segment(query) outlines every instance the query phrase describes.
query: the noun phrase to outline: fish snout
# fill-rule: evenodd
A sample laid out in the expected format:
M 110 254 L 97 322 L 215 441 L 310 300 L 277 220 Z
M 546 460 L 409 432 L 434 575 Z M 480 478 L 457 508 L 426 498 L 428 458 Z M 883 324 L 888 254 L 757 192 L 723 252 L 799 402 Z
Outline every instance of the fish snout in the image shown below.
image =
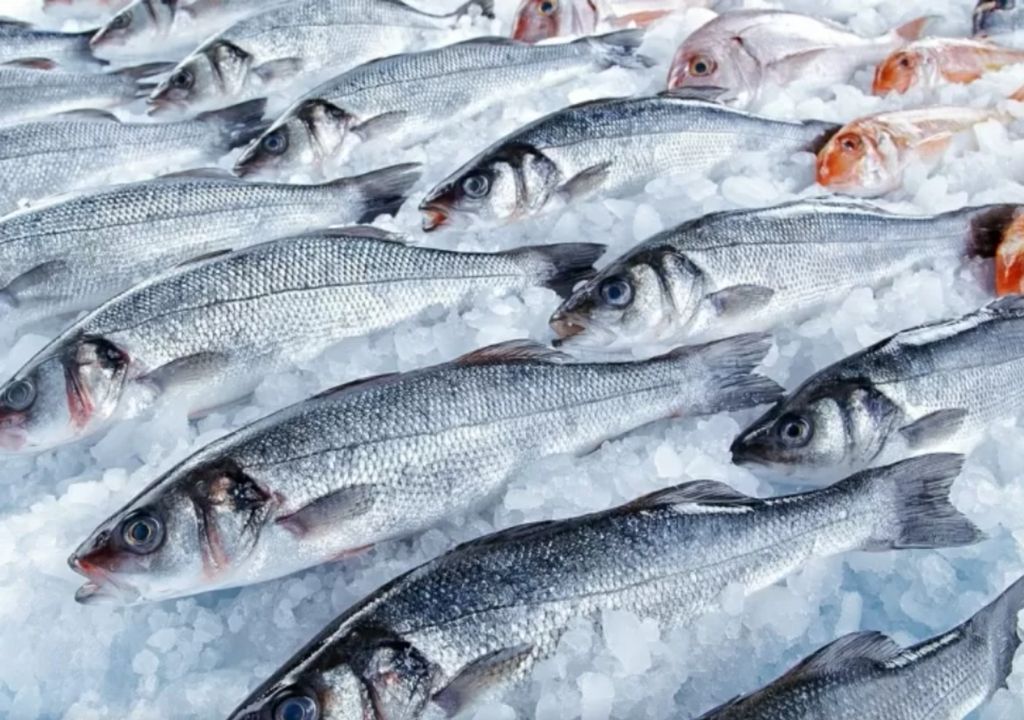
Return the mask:
M 75 600 L 82 604 L 92 604 L 103 602 L 128 601 L 139 595 L 128 586 L 114 580 L 113 575 L 119 565 L 118 554 L 112 545 L 110 530 L 102 530 L 82 543 L 68 558 L 68 565 L 73 571 L 86 578 L 86 582 L 76 591 Z
M 0 451 L 17 452 L 23 449 L 27 443 L 28 435 L 26 427 L 26 417 L 25 413 L 4 410 L 0 410 Z
M 741 466 L 766 464 L 764 454 L 763 439 L 766 431 L 762 429 L 752 429 L 740 433 L 731 444 L 729 448 L 732 463 Z
M 565 340 L 579 335 L 585 331 L 586 327 L 578 321 L 580 319 L 573 313 L 567 312 L 559 310 L 554 313 L 549 320 L 549 325 L 556 334 L 559 340 Z
M 449 223 L 451 218 L 447 209 L 436 205 L 421 205 L 420 210 L 423 215 L 422 228 L 425 232 L 432 232 Z

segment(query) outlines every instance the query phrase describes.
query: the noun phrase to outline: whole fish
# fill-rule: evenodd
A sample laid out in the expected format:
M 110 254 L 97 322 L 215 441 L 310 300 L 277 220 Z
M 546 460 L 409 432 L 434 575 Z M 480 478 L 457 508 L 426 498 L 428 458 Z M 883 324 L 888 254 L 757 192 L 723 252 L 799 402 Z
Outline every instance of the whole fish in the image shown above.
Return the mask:
M 39 29 L 26 22 L 0 17 L 0 64 L 16 61 L 21 64 L 49 66 L 54 63 L 65 65 L 96 65 L 101 64 L 91 55 L 89 43 L 90 33 L 65 33 L 56 31 Z
M 979 0 L 974 12 L 973 21 L 974 36 L 986 37 L 1012 34 L 1024 29 L 1024 7 L 1015 0 Z
M 0 393 L 0 448 L 17 451 L 45 449 L 93 434 L 113 419 L 135 416 L 166 395 L 173 395 L 195 413 L 238 400 L 253 390 L 264 375 L 313 357 L 334 342 L 391 326 L 436 305 L 459 307 L 475 294 L 487 290 L 517 292 L 536 285 L 564 289 L 590 273 L 604 246 L 580 243 L 523 248 L 502 253 L 460 253 L 408 247 L 376 230 L 356 228 L 283 239 L 212 257 L 159 275 L 117 296 L 73 324 L 34 357 Z M 373 266 L 378 282 L 369 283 L 366 268 Z
M 1024 399 L 1024 297 L 1012 296 L 995 301 L 975 312 L 956 319 L 927 324 L 897 333 L 816 373 L 742 432 L 732 445 L 733 462 L 770 468 L 784 475 L 831 478 L 848 470 L 878 465 L 899 457 L 940 449 L 968 450 L 992 421 L 1014 415 Z
M 316 186 L 302 186 L 247 183 L 231 176 L 204 176 L 202 171 L 106 188 L 14 213 L 0 220 L 0 321 L 9 330 L 43 318 L 91 308 L 137 282 L 178 263 L 212 251 L 254 244 L 259 241 L 396 212 L 418 175 L 416 166 L 404 165 Z
M 513 527 L 462 545 L 392 581 L 340 615 L 248 697 L 231 715 L 232 720 L 300 717 L 304 720 L 353 720 L 421 717 L 439 710 L 454 716 L 481 693 L 515 684 L 536 661 L 552 653 L 562 633 L 577 619 L 599 621 L 602 610 L 625 609 L 660 620 L 663 627 L 684 624 L 717 605 L 724 589 L 738 584 L 748 594 L 776 583 L 810 559 L 852 551 L 955 546 L 977 542 L 981 532 L 948 502 L 948 490 L 960 469 L 961 457 L 938 454 L 855 475 L 832 487 L 804 494 L 763 500 L 746 496 L 717 481 L 697 481 L 669 488 L 602 513 Z M 142 547 L 155 540 L 141 529 Z
M 314 89 L 287 111 L 237 160 L 236 174 L 288 176 L 298 172 L 323 175 L 326 167 L 337 166 L 363 138 L 392 138 L 401 146 L 425 139 L 493 105 L 614 66 L 644 68 L 653 62 L 635 53 L 643 38 L 642 31 L 628 30 L 568 43 L 533 46 L 502 38 L 479 38 L 432 50 L 389 57 L 360 66 Z
M 550 320 L 563 346 L 627 350 L 649 344 L 674 343 L 692 337 L 717 337 L 767 327 L 806 316 L 825 303 L 840 300 L 857 287 L 877 287 L 915 268 L 946 258 L 977 257 L 992 258 L 999 247 L 1005 256 L 999 265 L 1004 288 L 1019 284 L 1024 272 L 1024 254 L 1007 239 L 1015 234 L 1024 206 L 994 205 L 966 208 L 934 216 L 901 215 L 861 203 L 810 200 L 787 203 L 776 207 L 717 212 L 654 235 L 609 264 L 574 291 Z
M 329 69 L 333 75 L 380 56 L 409 49 L 425 40 L 435 45 L 443 42 L 459 17 L 479 7 L 489 17 L 493 16 L 493 0 L 471 0 L 449 15 L 432 15 L 415 9 L 397 0 L 300 0 L 241 21 L 209 39 L 178 64 L 172 73 L 154 90 L 149 99 L 151 113 L 162 113 L 174 109 L 195 112 L 281 91 L 297 96 L 320 74 Z
M 557 37 L 592 35 L 602 26 L 622 28 L 632 26 L 643 27 L 678 10 L 708 6 L 712 0 L 643 0 L 614 3 L 607 0 L 522 0 L 518 6 L 513 24 L 512 37 L 517 40 L 533 43 Z
M 194 120 L 161 124 L 124 122 L 108 112 L 100 110 L 74 111 L 62 115 L 0 128 L 0 214 L 16 209 L 22 200 L 34 200 L 76 189 L 95 187 L 115 181 L 129 173 L 137 176 L 179 170 L 209 163 L 258 136 L 266 126 L 261 120 L 266 101 L 255 100 L 222 110 L 201 115 Z
M 288 0 L 134 0 L 91 35 L 90 44 L 95 55 L 107 58 L 153 58 L 178 60 L 209 37 L 222 31 L 244 19 L 281 5 Z
M 797 81 L 824 88 L 848 82 L 857 68 L 878 63 L 894 50 L 920 37 L 927 23 L 927 17 L 914 20 L 887 34 L 876 38 L 864 38 L 831 21 L 788 12 L 772 10 L 743 10 L 721 14 L 690 35 L 677 50 L 669 71 L 668 88 L 720 88 L 726 91 L 719 99 L 744 108 L 758 101 L 766 87 L 785 87 Z
M 91 579 L 77 597 L 82 602 L 114 594 L 126 599 L 153 599 L 263 581 L 344 556 L 389 538 L 407 535 L 481 503 L 496 493 L 515 470 L 544 455 L 590 450 L 604 440 L 663 417 L 702 415 L 774 402 L 781 390 L 775 383 L 751 372 L 770 347 L 767 336 L 738 336 L 711 345 L 682 348 L 652 361 L 613 363 L 570 363 L 565 355 L 528 341 L 515 341 L 482 349 L 450 363 L 415 372 L 365 380 L 323 393 L 243 428 L 187 458 L 99 527 L 74 554 L 71 564 Z M 200 531 L 171 537 L 140 558 L 133 547 L 126 553 L 118 541 L 144 514 L 164 527 L 194 527 Z M 240 524 L 220 502 L 226 492 L 254 497 L 244 510 L 254 520 Z M 389 295 L 386 282 L 374 294 Z
M 458 217 L 495 221 L 507 221 L 542 212 L 559 202 L 567 202 L 593 194 L 614 195 L 636 190 L 657 177 L 674 172 L 707 171 L 742 151 L 771 150 L 790 152 L 816 149 L 837 127 L 823 122 L 792 122 L 761 117 L 702 100 L 661 95 L 652 97 L 604 100 L 582 103 L 547 115 L 494 143 L 430 191 L 419 207 L 424 212 L 423 230 L 432 231 Z
M 877 632 L 860 632 L 849 634 L 815 652 L 765 688 L 736 699 L 702 716 L 698 720 L 864 720 L 961 720 L 991 698 L 1006 682 L 1013 669 L 1014 656 L 1021 643 L 1017 617 L 1024 608 L 1024 579 L 1020 579 L 968 621 L 946 633 L 905 649 L 888 636 Z
M 969 84 L 986 74 L 1014 64 L 1024 63 L 1024 51 L 999 46 L 991 43 L 965 39 L 941 38 L 928 38 L 911 44 L 893 53 L 877 66 L 872 90 L 877 96 L 893 92 L 905 93 L 912 87 L 934 88 L 943 83 Z

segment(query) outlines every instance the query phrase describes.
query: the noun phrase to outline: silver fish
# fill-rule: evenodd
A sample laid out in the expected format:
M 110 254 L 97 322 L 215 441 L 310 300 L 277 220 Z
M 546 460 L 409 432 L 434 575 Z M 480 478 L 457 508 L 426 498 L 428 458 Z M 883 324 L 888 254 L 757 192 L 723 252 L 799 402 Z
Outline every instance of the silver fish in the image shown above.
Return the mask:
M 572 519 L 519 526 L 468 543 L 392 581 L 338 617 L 245 700 L 230 718 L 300 717 L 304 720 L 353 720 L 420 717 L 439 708 L 452 715 L 469 705 L 477 694 L 509 685 L 526 673 L 535 661 L 551 653 L 569 623 L 579 618 L 597 621 L 602 610 L 625 608 L 669 626 L 684 624 L 717 604 L 725 587 L 738 583 L 749 594 L 781 580 L 811 558 L 859 550 L 957 546 L 977 542 L 981 532 L 948 502 L 948 490 L 960 467 L 961 456 L 928 456 L 853 476 L 829 488 L 804 494 L 764 500 L 748 497 L 715 481 L 698 481 L 663 490 L 611 510 Z
M 460 253 L 409 247 L 371 228 L 332 231 L 269 242 L 183 266 L 142 283 L 105 303 L 71 326 L 27 364 L 0 393 L 0 447 L 22 451 L 44 449 L 93 434 L 113 419 L 137 415 L 164 395 L 173 395 L 195 412 L 238 400 L 253 390 L 263 376 L 314 356 L 335 341 L 382 329 L 436 305 L 458 306 L 486 288 L 516 292 L 535 286 L 565 288 L 589 273 L 604 246 L 589 244 L 540 246 L 494 254 Z M 376 282 L 370 282 L 367 267 L 375 268 Z M 278 212 L 269 207 L 264 218 Z
M 493 0 L 472 0 L 449 15 L 433 15 L 419 11 L 397 0 L 301 0 L 244 20 L 206 41 L 180 63 L 168 78 L 157 87 L 150 97 L 151 112 L 158 113 L 176 109 L 193 112 L 285 90 L 294 98 L 306 88 L 301 86 L 329 69 L 334 74 L 393 51 L 402 51 L 426 39 L 438 44 L 444 40 L 458 18 L 478 6 L 486 15 L 493 16 Z
M 524 340 L 481 349 L 454 362 L 411 373 L 359 381 L 315 397 L 256 422 L 207 447 L 173 469 L 99 527 L 75 554 L 71 564 L 91 578 L 78 600 L 90 601 L 105 594 L 131 599 L 153 599 L 263 581 L 344 556 L 389 538 L 407 535 L 481 503 L 496 493 L 515 470 L 544 455 L 589 450 L 608 438 L 670 415 L 702 415 L 773 402 L 782 390 L 775 383 L 751 372 L 770 347 L 765 336 L 739 336 L 707 346 L 685 347 L 658 359 L 634 363 L 569 363 L 560 353 Z M 144 518 L 168 536 L 146 553 L 135 544 L 126 551 L 122 542 Z M 225 496 L 251 498 L 245 505 L 226 506 Z M 383 282 L 371 294 L 390 294 Z M 456 299 L 460 290 L 449 288 L 448 301 Z
M 101 64 L 91 53 L 89 43 L 90 33 L 66 33 L 36 28 L 29 23 L 7 18 L 0 17 L 0 63 L 16 62 L 46 66 L 53 64 L 97 66 Z
M 475 39 L 436 49 L 394 56 L 365 64 L 314 89 L 280 117 L 239 159 L 234 170 L 240 175 L 287 176 L 300 173 L 323 176 L 339 165 L 363 139 L 386 137 L 403 146 L 426 139 L 500 101 L 505 101 L 614 66 L 644 68 L 653 62 L 635 53 L 644 38 L 641 30 L 627 30 L 567 43 L 536 46 L 496 37 Z
M 735 700 L 702 716 L 699 720 L 886 720 L 961 720 L 990 699 L 1000 687 L 1005 687 L 1021 638 L 1017 631 L 1018 615 L 1024 608 L 1024 579 L 1019 580 L 968 621 L 946 633 L 905 649 L 887 636 L 877 632 L 859 632 L 845 636 L 814 653 L 765 688 Z
M 258 136 L 266 126 L 261 120 L 266 101 L 254 100 L 230 108 L 201 115 L 194 120 L 163 124 L 123 122 L 108 112 L 100 110 L 72 111 L 62 115 L 0 128 L 0 214 L 19 208 L 20 202 L 111 183 L 129 172 L 137 176 L 180 170 L 207 164 Z
M 0 321 L 10 330 L 38 320 L 93 307 L 136 282 L 197 255 L 333 225 L 371 219 L 382 213 L 395 213 L 418 176 L 415 166 L 405 165 L 316 186 L 300 186 L 245 182 L 226 174 L 208 176 L 200 171 L 100 189 L 21 211 L 0 219 Z
M 933 323 L 905 330 L 816 373 L 739 435 L 732 446 L 734 462 L 770 468 L 788 476 L 829 478 L 845 472 L 936 449 L 968 450 L 991 421 L 1014 414 L 1024 401 L 1024 297 L 1010 295 L 961 318 Z
M 982 37 L 1001 36 L 1015 33 L 1024 30 L 1024 6 L 1016 0 L 980 0 L 975 9 L 973 19 L 973 32 L 976 37 Z M 1006 38 L 1001 38 L 1004 43 Z
M 551 324 L 565 347 L 628 349 L 644 344 L 676 343 L 685 338 L 717 337 L 768 327 L 806 315 L 829 301 L 838 301 L 857 287 L 876 287 L 911 270 L 943 258 L 992 257 L 1022 206 L 1002 205 L 971 207 L 935 216 L 898 215 L 866 204 L 812 200 L 792 202 L 775 207 L 713 213 L 653 236 L 603 268 L 600 273 L 577 289 L 552 317 Z
M 792 152 L 815 149 L 838 128 L 822 122 L 792 122 L 765 118 L 701 100 L 663 95 L 653 97 L 601 100 L 580 104 L 547 115 L 498 141 L 472 159 L 427 194 L 421 205 L 424 231 L 434 230 L 460 216 L 492 221 L 505 221 L 539 213 L 560 201 L 570 201 L 593 194 L 612 195 L 633 191 L 659 176 L 675 172 L 710 170 L 739 152 L 762 149 Z

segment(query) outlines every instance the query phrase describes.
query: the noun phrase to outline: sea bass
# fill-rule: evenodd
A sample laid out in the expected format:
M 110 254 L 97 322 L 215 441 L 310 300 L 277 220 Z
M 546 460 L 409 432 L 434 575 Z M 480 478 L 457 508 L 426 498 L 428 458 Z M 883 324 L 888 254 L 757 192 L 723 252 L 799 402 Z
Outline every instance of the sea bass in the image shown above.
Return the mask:
M 371 219 L 380 214 L 395 213 L 418 176 L 417 166 L 404 165 L 316 186 L 300 186 L 245 182 L 230 176 L 208 176 L 198 172 L 109 187 L 30 208 L 0 219 L 0 323 L 8 331 L 40 319 L 93 307 L 131 285 L 173 265 L 208 252 L 345 223 Z
M 493 16 L 492 0 L 473 0 L 449 15 L 433 15 L 419 11 L 396 0 L 300 0 L 244 20 L 207 40 L 181 62 L 150 96 L 150 113 L 160 113 L 174 109 L 194 112 L 286 90 L 293 97 L 297 96 L 328 69 L 334 75 L 380 56 L 411 49 L 415 44 L 439 44 L 445 40 L 458 18 L 480 7 L 485 15 Z
M 690 35 L 677 50 L 669 71 L 668 84 L 669 89 L 711 87 L 725 90 L 720 100 L 744 108 L 758 101 L 766 87 L 784 87 L 797 81 L 810 82 L 816 87 L 826 88 L 848 82 L 858 67 L 876 64 L 894 50 L 920 37 L 927 23 L 927 18 L 917 19 L 879 38 L 864 38 L 831 21 L 788 12 L 772 10 L 744 10 L 721 14 Z
M 267 126 L 261 121 L 266 101 L 254 100 L 230 108 L 201 115 L 194 120 L 161 124 L 124 122 L 108 112 L 100 110 L 75 111 L 35 121 L 0 128 L 0 214 L 16 209 L 23 200 L 34 200 L 76 189 L 95 187 L 117 181 L 129 173 L 137 177 L 209 164 L 229 151 L 250 141 Z
M 66 33 L 36 28 L 27 22 L 0 17 L 0 64 L 15 61 L 20 64 L 48 66 L 55 64 L 96 66 L 100 64 L 91 54 L 89 43 L 90 33 Z
M 736 699 L 702 716 L 699 720 L 854 720 L 960 720 L 989 700 L 1005 683 L 1012 671 L 1015 653 L 1021 644 L 1017 616 L 1024 608 L 1024 579 L 1020 579 L 968 621 L 946 633 L 905 649 L 889 637 L 877 632 L 857 632 L 841 638 L 808 657 L 764 689 Z
M 314 89 L 282 115 L 239 159 L 235 169 L 240 175 L 287 177 L 297 173 L 329 176 L 362 140 L 386 138 L 401 147 L 421 141 L 493 105 L 614 66 L 644 69 L 654 62 L 635 53 L 643 38 L 642 31 L 628 30 L 563 44 L 533 46 L 502 38 L 479 38 L 432 50 L 390 57 L 365 64 Z
M 739 435 L 732 445 L 734 462 L 765 468 L 803 479 L 816 475 L 828 479 L 854 469 L 878 465 L 896 458 L 941 449 L 968 451 L 993 421 L 1015 415 L 1024 400 L 1024 297 L 1010 295 L 961 318 L 931 323 L 897 333 L 816 373 Z
M 506 688 L 525 676 L 536 661 L 552 653 L 562 633 L 577 619 L 599 621 L 602 610 L 625 609 L 659 620 L 664 628 L 684 624 L 717 605 L 725 588 L 739 586 L 748 594 L 772 585 L 813 558 L 853 551 L 957 546 L 977 542 L 981 532 L 948 502 L 948 490 L 960 470 L 961 456 L 928 456 L 855 475 L 830 488 L 799 495 L 761 500 L 743 495 L 714 480 L 693 482 L 659 491 L 608 511 L 568 519 L 518 526 L 468 542 L 390 582 L 342 614 L 260 686 L 231 714 L 231 719 L 300 717 L 304 720 L 363 720 L 367 718 L 416 718 L 442 711 L 454 716 L 485 691 Z
M 450 363 L 414 372 L 358 381 L 309 399 L 232 433 L 182 462 L 100 526 L 75 554 L 72 565 L 86 570 L 90 581 L 78 598 L 87 602 L 108 594 L 127 599 L 155 599 L 263 581 L 351 554 L 386 539 L 407 535 L 480 504 L 497 493 L 515 470 L 544 455 L 590 450 L 605 440 L 663 417 L 703 415 L 773 402 L 782 391 L 773 381 L 751 373 L 771 345 L 765 335 L 734 337 L 711 345 L 682 348 L 657 359 L 630 363 L 573 363 L 561 353 L 528 341 L 515 341 L 482 349 Z M 147 553 L 134 546 L 126 551 L 119 540 L 136 535 L 130 526 L 145 519 L 170 534 Z M 252 498 L 244 507 L 224 505 L 226 496 Z
M 1014 64 L 1024 63 L 1024 51 L 973 40 L 948 38 L 931 38 L 910 44 L 892 54 L 877 66 L 872 89 L 875 95 L 881 95 L 893 92 L 905 93 L 913 87 L 934 88 L 943 83 L 969 84 L 986 74 Z
M 992 258 L 998 246 L 1005 256 L 999 265 L 1003 287 L 1020 286 L 1024 270 L 1024 253 L 1007 238 L 1015 237 L 1024 206 L 1002 205 L 970 207 L 934 216 L 899 215 L 862 203 L 809 200 L 792 202 L 775 207 L 718 212 L 685 223 L 651 237 L 605 267 L 577 289 L 552 317 L 551 324 L 564 346 L 628 351 L 647 344 L 675 343 L 687 338 L 717 337 L 772 326 L 806 316 L 828 302 L 837 301 L 857 287 L 877 287 L 917 267 L 930 265 L 943 258 L 979 257 Z
M 531 247 L 499 253 L 460 253 L 408 247 L 373 228 L 354 228 L 282 239 L 197 261 L 152 278 L 119 295 L 79 320 L 43 349 L 0 392 L 0 448 L 22 451 L 45 449 L 96 433 L 113 419 L 135 416 L 168 395 L 196 413 L 237 400 L 251 392 L 264 376 L 315 356 L 334 342 L 389 327 L 434 306 L 459 307 L 482 291 L 518 292 L 537 285 L 564 289 L 589 274 L 604 245 L 572 244 Z M 370 282 L 367 267 L 373 267 L 377 282 Z
M 792 122 L 761 117 L 702 100 L 661 95 L 653 97 L 601 100 L 583 103 L 549 114 L 501 139 L 467 162 L 427 194 L 420 207 L 424 214 L 423 230 L 432 231 L 456 218 L 476 218 L 487 221 L 508 221 L 539 213 L 556 205 L 596 194 L 613 195 L 633 191 L 661 175 L 690 171 L 707 171 L 742 151 L 772 150 L 790 153 L 816 149 L 837 127 L 823 122 Z
M 1011 35 L 1024 29 L 1024 6 L 1015 0 L 979 0 L 974 12 L 973 21 L 973 29 L 976 37 L 985 37 Z

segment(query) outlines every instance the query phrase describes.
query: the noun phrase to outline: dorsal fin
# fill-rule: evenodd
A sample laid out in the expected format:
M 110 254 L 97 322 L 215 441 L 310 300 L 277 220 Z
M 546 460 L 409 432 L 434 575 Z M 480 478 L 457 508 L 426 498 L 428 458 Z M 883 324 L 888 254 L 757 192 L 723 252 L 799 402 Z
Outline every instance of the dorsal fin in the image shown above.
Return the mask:
M 641 497 L 623 507 L 629 510 L 655 509 L 669 507 L 692 506 L 696 509 L 701 508 L 745 506 L 762 501 L 739 492 L 725 483 L 711 480 L 696 480 L 660 490 Z
M 217 167 L 204 167 L 184 170 L 160 175 L 157 180 L 199 178 L 212 179 L 233 180 L 241 183 L 245 182 L 225 169 Z
M 174 267 L 180 268 L 196 264 L 218 257 L 230 254 L 235 251 L 231 248 L 224 248 L 220 249 L 214 250 L 186 259 Z
M 121 123 L 122 122 L 116 115 L 109 111 L 100 109 L 83 108 L 57 113 L 52 117 L 63 119 L 73 119 Z
M 368 376 L 357 379 L 328 388 L 310 397 L 309 400 L 326 398 L 370 387 L 388 384 L 403 374 L 395 372 Z
M 823 647 L 803 660 L 779 678 L 778 683 L 792 683 L 825 676 L 848 668 L 856 663 L 887 663 L 904 654 L 904 649 L 889 637 L 877 631 L 861 631 L 844 636 Z
M 392 242 L 404 245 L 409 245 L 408 238 L 400 234 L 387 231 L 373 226 L 365 225 L 357 225 L 353 226 L 328 228 L 317 233 L 327 237 L 351 237 L 364 238 Z
M 457 365 L 468 366 L 499 364 L 520 361 L 537 361 L 560 364 L 572 359 L 569 355 L 529 339 L 518 339 L 495 344 L 478 349 L 457 358 L 452 362 Z

